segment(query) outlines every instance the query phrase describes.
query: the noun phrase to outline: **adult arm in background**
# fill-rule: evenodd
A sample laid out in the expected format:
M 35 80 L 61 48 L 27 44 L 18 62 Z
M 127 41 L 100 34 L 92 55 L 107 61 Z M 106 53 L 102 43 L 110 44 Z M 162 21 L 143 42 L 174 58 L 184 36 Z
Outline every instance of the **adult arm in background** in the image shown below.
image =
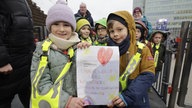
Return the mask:
M 150 39 L 151 34 L 153 31 L 151 23 L 150 23 L 145 15 L 144 17 L 143 15 L 142 20 L 145 24 L 148 30 L 148 34 L 147 39 Z
M 163 48 L 162 52 L 162 56 L 161 60 L 164 64 L 165 60 L 166 48 L 164 44 L 162 44 L 162 50 Z
M 6 74 L 12 71 L 12 66 L 9 64 L 10 62 L 9 54 L 7 50 L 6 46 L 4 42 L 5 39 L 7 39 L 6 34 L 8 28 L 9 22 L 9 16 L 6 12 L 0 11 L 0 73 L 4 73 Z
M 90 12 L 89 11 L 88 9 L 87 11 L 87 15 L 86 19 L 90 22 L 92 28 L 93 26 L 94 28 L 94 21 L 92 17 Z

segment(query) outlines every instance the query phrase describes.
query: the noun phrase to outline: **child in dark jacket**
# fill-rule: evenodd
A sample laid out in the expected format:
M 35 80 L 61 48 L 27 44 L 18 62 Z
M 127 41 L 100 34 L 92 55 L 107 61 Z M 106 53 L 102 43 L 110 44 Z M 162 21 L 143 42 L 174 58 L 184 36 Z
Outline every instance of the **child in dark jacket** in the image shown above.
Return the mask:
M 120 92 L 119 96 L 116 96 L 108 106 L 109 107 L 118 107 L 137 108 L 149 108 L 148 89 L 151 87 L 155 77 L 154 73 L 155 73 L 154 61 L 150 51 L 148 47 L 141 43 L 136 41 L 136 28 L 134 20 L 132 16 L 129 12 L 125 11 L 119 11 L 112 13 L 110 13 L 107 19 L 107 24 L 109 36 L 109 39 L 108 46 L 117 46 L 119 47 L 120 57 Z
M 140 42 L 145 44 L 150 50 L 151 54 L 153 54 L 152 49 L 151 42 L 149 42 L 146 38 L 148 34 L 148 29 L 147 29 L 145 24 L 141 21 L 135 21 L 136 27 L 136 40 Z
M 154 31 L 152 34 L 151 38 L 152 42 L 152 47 L 155 64 L 155 68 L 156 66 L 155 71 L 155 77 L 157 81 L 159 74 L 162 70 L 162 68 L 165 58 L 165 47 L 163 43 L 162 45 L 162 40 L 164 36 L 165 35 L 166 35 L 165 33 L 159 30 L 158 31 Z
M 117 46 L 119 47 L 120 59 L 120 75 L 119 82 L 120 80 L 119 96 L 114 97 L 111 102 L 106 107 L 112 108 L 115 107 L 124 108 L 122 107 L 131 108 L 150 108 L 148 94 L 148 90 L 152 85 L 154 81 L 155 77 L 155 70 L 154 61 L 150 51 L 148 47 L 147 47 L 142 43 L 136 41 L 136 28 L 134 20 L 132 16 L 129 12 L 125 11 L 119 11 L 109 14 L 109 15 L 107 19 L 107 29 L 109 36 L 109 41 L 107 42 L 107 46 Z

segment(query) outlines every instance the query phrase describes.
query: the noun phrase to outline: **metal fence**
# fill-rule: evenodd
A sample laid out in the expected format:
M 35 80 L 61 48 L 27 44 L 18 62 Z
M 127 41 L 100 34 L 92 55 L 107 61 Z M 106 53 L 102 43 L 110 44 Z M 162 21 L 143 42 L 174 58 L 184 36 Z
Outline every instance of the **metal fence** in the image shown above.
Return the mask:
M 181 30 L 180 34 L 180 38 L 178 39 L 174 39 L 174 41 L 169 35 L 165 43 L 166 47 L 165 62 L 163 67 L 163 71 L 161 72 L 157 81 L 153 86 L 155 90 L 160 97 L 168 107 L 169 108 L 174 108 L 175 104 L 176 104 L 181 107 L 188 107 L 192 108 L 192 106 L 187 105 L 185 104 L 185 100 L 188 88 L 188 84 L 190 73 L 192 61 L 192 22 L 188 21 L 184 21 L 186 22 L 182 22 Z M 172 81 L 173 82 L 169 83 L 170 79 L 170 74 L 171 68 L 170 70 L 171 65 L 174 65 L 174 69 Z M 172 59 L 172 55 L 175 54 L 176 54 L 176 60 L 175 64 L 173 64 Z M 176 43 L 174 43 L 175 40 L 177 40 L 178 44 L 178 47 L 175 51 L 175 47 L 174 47 Z M 170 94 L 169 98 L 167 98 L 169 92 Z M 178 93 L 178 98 L 177 96 Z M 177 100 L 177 104 L 176 102 Z

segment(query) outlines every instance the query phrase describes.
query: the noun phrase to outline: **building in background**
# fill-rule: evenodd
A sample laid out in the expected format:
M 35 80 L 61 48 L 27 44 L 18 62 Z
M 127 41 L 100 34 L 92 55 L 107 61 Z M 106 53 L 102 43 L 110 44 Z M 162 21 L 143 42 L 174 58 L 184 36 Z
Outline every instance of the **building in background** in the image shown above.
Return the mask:
M 156 21 L 157 23 L 158 19 L 160 19 L 164 18 L 168 20 L 168 28 L 171 33 L 172 36 L 176 36 L 176 37 L 180 35 L 180 33 L 181 25 L 182 21 L 192 21 L 192 0 L 134 0 L 133 3 L 133 8 L 138 6 L 141 7 L 144 12 L 144 15 L 147 16 L 148 20 L 152 23 L 152 26 L 155 30 L 156 25 Z
M 133 0 L 133 9 L 136 7 L 140 7 L 142 10 L 144 15 L 145 13 L 145 4 L 146 0 Z
M 31 0 L 25 0 L 27 1 L 32 12 L 33 21 L 34 25 L 34 41 L 36 41 L 34 42 L 43 40 L 47 37 L 44 36 L 47 36 L 47 31 L 45 25 L 45 20 L 47 15 L 43 13 L 45 12 L 41 10 L 40 7 L 37 6 L 36 3 Z

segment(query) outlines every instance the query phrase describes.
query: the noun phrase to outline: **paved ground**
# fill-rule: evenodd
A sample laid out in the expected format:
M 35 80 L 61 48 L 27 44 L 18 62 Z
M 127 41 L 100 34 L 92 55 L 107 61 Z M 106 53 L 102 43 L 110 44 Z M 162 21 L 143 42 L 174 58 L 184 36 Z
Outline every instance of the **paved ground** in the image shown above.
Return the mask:
M 18 100 L 18 96 L 16 95 L 12 103 L 11 108 L 24 108 L 19 99 Z
M 162 100 L 157 94 L 154 90 L 154 89 L 151 88 L 148 93 L 149 97 L 150 104 L 151 108 L 166 108 L 166 106 L 164 102 Z

